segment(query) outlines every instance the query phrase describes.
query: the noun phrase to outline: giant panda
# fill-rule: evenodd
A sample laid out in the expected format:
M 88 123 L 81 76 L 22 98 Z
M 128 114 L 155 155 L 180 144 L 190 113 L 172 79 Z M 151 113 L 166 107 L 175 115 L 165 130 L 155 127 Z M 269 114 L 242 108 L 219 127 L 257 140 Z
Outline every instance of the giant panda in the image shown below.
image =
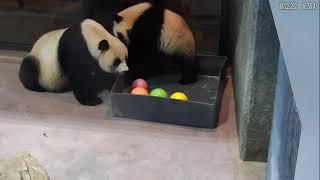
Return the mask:
M 124 10 L 114 15 L 114 19 L 113 34 L 127 45 L 129 53 L 128 61 L 129 71 L 129 79 L 133 80 L 137 78 L 144 78 L 168 72 L 173 69 L 182 75 L 179 83 L 186 84 L 197 82 L 198 64 L 194 57 L 195 53 L 195 42 L 193 34 L 184 19 L 179 15 L 171 10 L 165 9 L 163 0 L 155 0 L 152 2 L 144 2 L 131 6 Z
M 43 35 L 37 40 L 29 54 L 23 60 L 19 72 L 19 78 L 24 87 L 30 90 L 41 92 L 47 91 L 52 92 L 58 92 L 72 90 L 74 95 L 79 102 L 84 105 L 94 106 L 102 103 L 102 100 L 96 96 L 104 87 L 99 80 L 108 75 L 115 74 L 120 74 L 128 70 L 126 61 L 128 54 L 127 48 L 121 41 L 104 29 L 102 25 L 91 19 L 86 19 L 81 22 L 69 28 L 52 31 Z M 111 83 L 109 82 L 101 82 L 104 83 Z

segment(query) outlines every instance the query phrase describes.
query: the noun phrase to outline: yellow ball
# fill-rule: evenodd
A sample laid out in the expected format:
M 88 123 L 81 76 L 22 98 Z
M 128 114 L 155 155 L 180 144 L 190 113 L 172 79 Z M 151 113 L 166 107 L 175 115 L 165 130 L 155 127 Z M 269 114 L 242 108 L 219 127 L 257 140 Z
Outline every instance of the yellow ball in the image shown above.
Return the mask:
M 170 98 L 173 99 L 185 101 L 188 101 L 188 97 L 186 96 L 187 95 L 181 92 L 175 92 L 177 93 L 172 94 Z

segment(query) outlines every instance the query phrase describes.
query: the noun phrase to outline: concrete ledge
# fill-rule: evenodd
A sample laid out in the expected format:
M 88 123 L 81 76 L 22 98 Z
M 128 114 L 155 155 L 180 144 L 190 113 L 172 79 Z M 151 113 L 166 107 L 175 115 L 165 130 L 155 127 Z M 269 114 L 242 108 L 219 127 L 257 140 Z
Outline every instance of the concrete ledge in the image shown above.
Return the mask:
M 243 160 L 258 161 L 266 161 L 267 159 L 272 118 L 274 102 L 276 79 L 277 79 L 277 66 L 279 54 L 279 43 L 271 11 L 268 0 L 244 0 L 240 2 L 236 0 L 230 2 L 228 8 L 230 12 L 228 12 L 229 30 L 227 36 L 227 43 L 224 44 L 225 51 L 232 61 L 233 65 L 233 74 L 236 114 L 239 138 L 240 155 Z M 233 11 L 233 7 L 238 8 Z
M 25 51 L 21 51 L 5 50 L 0 50 L 0 62 L 4 62 L 17 63 L 21 63 L 21 62 L 23 58 L 24 57 L 29 53 Z

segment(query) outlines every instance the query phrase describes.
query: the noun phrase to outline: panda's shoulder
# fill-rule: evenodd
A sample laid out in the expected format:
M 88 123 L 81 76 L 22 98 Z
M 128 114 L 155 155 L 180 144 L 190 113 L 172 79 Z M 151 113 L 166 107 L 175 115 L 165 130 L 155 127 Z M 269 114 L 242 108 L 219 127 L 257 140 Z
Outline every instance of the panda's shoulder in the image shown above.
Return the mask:
M 84 19 L 81 23 L 82 27 L 98 27 L 100 24 L 94 20 L 92 19 Z

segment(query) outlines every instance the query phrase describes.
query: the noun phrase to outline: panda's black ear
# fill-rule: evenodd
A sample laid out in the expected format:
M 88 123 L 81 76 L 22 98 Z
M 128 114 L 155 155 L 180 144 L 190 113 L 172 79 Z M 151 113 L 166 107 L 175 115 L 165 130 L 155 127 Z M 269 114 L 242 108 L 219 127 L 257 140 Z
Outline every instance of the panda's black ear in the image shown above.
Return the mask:
M 113 20 L 118 23 L 122 21 L 123 19 L 123 17 L 119 16 L 121 15 L 116 14 L 113 16 Z
M 108 50 L 109 48 L 109 44 L 107 40 L 103 40 L 101 41 L 100 42 L 98 48 L 99 50 L 104 51 Z

